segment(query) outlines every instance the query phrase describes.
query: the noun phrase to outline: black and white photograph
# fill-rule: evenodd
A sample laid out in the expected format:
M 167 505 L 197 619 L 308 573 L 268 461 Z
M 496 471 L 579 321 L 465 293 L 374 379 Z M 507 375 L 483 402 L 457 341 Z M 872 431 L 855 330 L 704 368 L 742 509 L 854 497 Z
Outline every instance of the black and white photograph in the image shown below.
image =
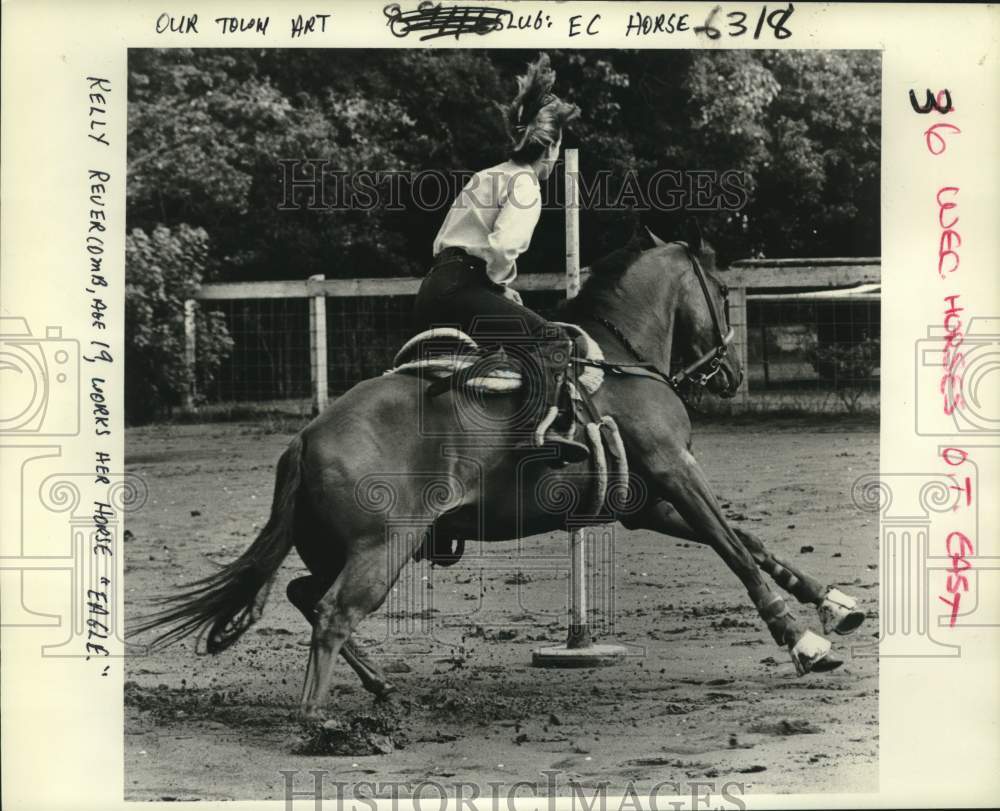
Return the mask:
M 129 524 L 126 609 L 136 622 L 126 683 L 126 796 L 133 799 L 274 799 L 305 788 L 318 762 L 354 786 L 431 783 L 430 797 L 492 782 L 537 784 L 538 796 L 628 787 L 644 795 L 705 781 L 717 801 L 749 791 L 873 790 L 877 782 L 877 525 L 854 488 L 878 469 L 880 302 L 880 54 L 876 51 L 168 50 L 130 50 L 126 329 L 127 468 L 151 485 L 150 505 Z

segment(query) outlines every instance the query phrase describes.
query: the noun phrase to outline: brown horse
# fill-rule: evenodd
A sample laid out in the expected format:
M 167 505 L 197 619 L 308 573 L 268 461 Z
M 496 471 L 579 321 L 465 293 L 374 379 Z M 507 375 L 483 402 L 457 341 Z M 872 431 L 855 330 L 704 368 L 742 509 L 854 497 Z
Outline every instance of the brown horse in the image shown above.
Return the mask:
M 217 653 L 233 644 L 260 615 L 276 570 L 294 545 L 311 574 L 290 583 L 287 595 L 314 627 L 301 707 L 307 717 L 320 714 L 331 685 L 336 656 L 343 655 L 371 692 L 382 696 L 392 689 L 380 671 L 349 639 L 361 620 L 381 605 L 403 569 L 431 537 L 506 541 L 580 524 L 579 504 L 589 486 L 586 463 L 552 470 L 543 448 L 535 458 L 512 452 L 508 426 L 522 414 L 526 392 L 471 399 L 460 387 L 431 398 L 420 376 L 395 373 L 359 383 L 294 437 L 279 461 L 271 517 L 251 547 L 237 560 L 172 600 L 173 606 L 148 619 L 132 633 L 173 625 L 156 642 L 166 644 L 193 632 L 207 630 L 206 650 Z M 743 378 L 738 363 L 726 350 L 730 339 L 725 286 L 699 263 L 699 250 L 677 243 L 619 255 L 616 260 L 597 264 L 579 296 L 566 306 L 566 319 L 586 329 L 605 351 L 605 383 L 591 397 L 596 410 L 617 420 L 641 500 L 620 517 L 629 528 L 642 527 L 711 545 L 740 580 L 776 642 L 788 648 L 799 673 L 832 669 L 842 663 L 831 654 L 829 642 L 803 627 L 764 579 L 762 569 L 798 599 L 819 608 L 825 630 L 847 633 L 863 619 L 846 596 L 831 590 L 771 555 L 757 538 L 731 529 L 691 449 L 691 423 L 677 388 L 681 377 L 703 384 L 710 393 L 732 397 Z M 667 375 L 672 355 L 688 365 L 680 375 Z M 580 498 L 553 495 L 564 484 Z

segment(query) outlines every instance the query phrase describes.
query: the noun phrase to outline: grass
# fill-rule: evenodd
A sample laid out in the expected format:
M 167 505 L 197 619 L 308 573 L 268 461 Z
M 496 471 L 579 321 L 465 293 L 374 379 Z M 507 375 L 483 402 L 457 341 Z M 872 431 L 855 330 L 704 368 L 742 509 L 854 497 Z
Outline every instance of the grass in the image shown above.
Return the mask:
M 185 425 L 219 423 L 255 423 L 259 432 L 271 434 L 296 432 L 313 417 L 311 401 L 307 399 L 297 400 L 268 401 L 257 403 L 229 402 L 205 404 L 193 409 L 177 410 L 168 419 L 160 420 L 160 424 L 170 424 Z

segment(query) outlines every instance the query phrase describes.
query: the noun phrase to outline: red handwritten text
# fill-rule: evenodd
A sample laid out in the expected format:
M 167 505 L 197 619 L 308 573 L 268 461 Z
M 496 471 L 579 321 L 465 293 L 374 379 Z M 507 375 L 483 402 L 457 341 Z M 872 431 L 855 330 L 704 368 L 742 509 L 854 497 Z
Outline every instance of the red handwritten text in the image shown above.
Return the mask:
M 958 206 L 957 197 L 960 188 L 952 186 L 945 186 L 938 190 L 936 197 L 938 208 L 938 217 L 941 230 L 938 252 L 938 272 L 940 276 L 957 271 L 960 265 L 960 257 L 957 250 L 961 245 L 961 236 L 955 227 L 959 221 L 959 215 L 949 213 Z
M 969 590 L 968 577 L 964 574 L 973 568 L 968 558 L 974 554 L 974 545 L 967 535 L 959 531 L 952 531 L 946 536 L 945 547 L 946 554 L 951 561 L 950 567 L 946 570 L 947 574 L 946 588 L 947 596 L 939 595 L 939 599 L 951 608 L 949 625 L 954 626 L 959 614 L 962 595 Z M 969 453 L 962 448 L 949 447 L 942 450 L 941 457 L 950 467 L 962 467 L 969 459 Z M 971 505 L 972 497 L 971 477 L 964 476 L 964 485 L 951 485 L 951 489 L 965 493 L 965 506 Z M 956 476 L 950 473 L 949 477 L 955 480 Z M 954 509 L 959 509 L 957 504 Z
M 943 410 L 947 416 L 963 406 L 962 383 L 962 372 L 965 361 L 964 353 L 960 351 L 963 341 L 961 314 L 965 309 L 958 305 L 959 293 L 943 297 L 947 307 L 944 312 L 945 348 L 944 346 L 942 365 L 944 370 L 941 375 L 939 391 L 943 399 Z

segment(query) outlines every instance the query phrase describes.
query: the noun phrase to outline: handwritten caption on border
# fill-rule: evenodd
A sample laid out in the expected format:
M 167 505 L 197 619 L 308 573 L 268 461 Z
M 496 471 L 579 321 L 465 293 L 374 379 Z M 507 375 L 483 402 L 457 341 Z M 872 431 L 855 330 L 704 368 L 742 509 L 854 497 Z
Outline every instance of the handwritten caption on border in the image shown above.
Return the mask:
M 113 291 L 105 265 L 106 249 L 108 185 L 112 178 L 111 173 L 101 168 L 89 168 L 87 172 L 88 220 L 85 244 L 86 268 L 84 291 L 89 311 L 89 349 L 83 353 L 83 360 L 91 366 L 91 374 L 84 376 L 82 382 L 86 389 L 92 418 L 92 436 L 96 438 L 94 453 L 94 485 L 96 489 L 93 500 L 91 555 L 108 558 L 114 555 L 114 533 L 112 527 L 115 515 L 108 493 L 111 483 L 112 456 L 108 443 L 112 435 L 112 417 L 109 402 L 110 374 L 107 370 L 115 362 L 106 339 L 109 326 L 108 297 Z M 105 643 L 112 634 L 112 579 L 102 574 L 95 587 L 85 590 L 86 644 L 87 660 L 92 656 L 110 657 L 110 652 Z M 111 145 L 108 135 L 108 113 L 112 87 L 110 80 L 101 77 L 87 76 L 89 110 L 86 133 L 91 147 L 101 150 L 100 160 L 91 165 L 98 165 L 110 157 L 105 152 Z M 108 667 L 104 667 L 101 675 L 107 675 Z
M 950 417 L 964 407 L 963 374 L 965 365 L 963 317 L 965 310 L 961 295 L 961 234 L 959 228 L 960 216 L 958 212 L 960 186 L 948 183 L 938 188 L 934 196 L 938 233 L 938 245 L 935 264 L 938 279 L 947 286 L 943 296 L 942 323 L 944 334 L 943 362 L 938 388 L 943 413 Z M 949 626 L 954 626 L 960 613 L 962 596 L 969 591 L 969 573 L 973 566 L 969 559 L 975 554 L 974 541 L 961 531 L 953 530 L 946 534 L 944 542 L 945 552 L 950 565 L 946 572 L 945 593 L 937 596 L 950 610 Z M 962 475 L 964 465 L 972 466 L 969 452 L 962 447 L 944 447 L 939 456 L 952 471 L 947 474 L 953 483 L 949 486 L 960 495 L 955 509 L 969 509 L 973 506 L 974 492 L 971 476 Z M 950 119 L 933 123 L 923 131 L 924 144 L 929 155 L 936 160 L 946 156 L 952 139 L 962 134 L 962 129 Z M 909 93 L 910 106 L 916 115 L 951 116 L 955 111 L 951 92 L 947 88 L 935 92 L 927 88 L 923 102 L 912 88 Z

